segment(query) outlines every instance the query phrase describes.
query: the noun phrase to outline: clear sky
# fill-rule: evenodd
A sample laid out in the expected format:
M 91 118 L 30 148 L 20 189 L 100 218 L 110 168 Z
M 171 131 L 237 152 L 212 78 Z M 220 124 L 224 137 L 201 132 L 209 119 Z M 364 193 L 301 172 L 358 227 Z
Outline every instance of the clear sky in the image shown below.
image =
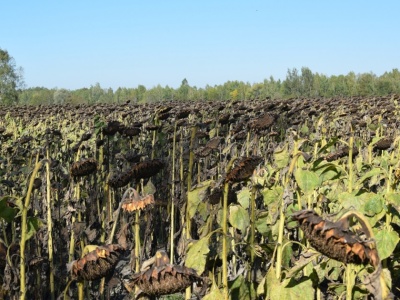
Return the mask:
M 312 71 L 330 75 L 370 72 L 380 75 L 395 68 L 400 68 L 400 0 L 380 1 L 356 0 L 318 1 L 304 0 L 282 1 L 253 0 L 239 1 L 232 0 L 140 1 L 14 1 L 3 1 L 0 7 L 0 48 L 7 50 L 19 66 L 23 67 L 26 87 L 37 87 L 77 89 L 99 83 L 103 88 L 136 87 L 140 84 L 150 88 L 158 84 L 179 87 L 183 78 L 187 78 L 190 85 L 200 87 L 224 83 L 229 80 L 238 80 L 252 83 L 259 82 L 272 76 L 276 79 L 284 79 L 289 68 L 309 67 Z

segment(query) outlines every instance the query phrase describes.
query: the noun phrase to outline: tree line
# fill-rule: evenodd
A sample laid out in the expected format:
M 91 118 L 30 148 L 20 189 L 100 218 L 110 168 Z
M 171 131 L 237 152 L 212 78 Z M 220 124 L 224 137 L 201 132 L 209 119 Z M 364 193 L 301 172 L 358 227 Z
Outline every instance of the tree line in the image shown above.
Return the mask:
M 103 87 L 98 83 L 81 89 L 69 90 L 62 88 L 55 88 L 51 89 L 43 87 L 23 88 L 23 81 L 20 70 L 16 68 L 14 60 L 8 55 L 7 51 L 0 49 L 0 104 L 23 104 L 27 105 L 50 104 L 64 104 L 68 103 L 75 104 L 85 103 L 89 104 L 102 103 L 122 103 L 129 100 L 138 103 L 148 103 L 172 100 L 183 101 L 194 101 L 203 100 L 207 101 L 230 100 L 279 99 L 310 97 L 317 98 L 368 96 L 381 96 L 391 94 L 400 94 L 400 72 L 397 68 L 378 76 L 371 72 L 357 74 L 351 71 L 346 75 L 336 75 L 328 76 L 324 74 L 312 72 L 308 67 L 303 67 L 299 70 L 295 68 L 289 69 L 284 80 L 276 80 L 272 76 L 262 82 L 254 83 L 239 81 L 228 81 L 223 84 L 219 85 L 201 87 L 191 86 L 185 77 L 178 88 L 158 85 L 147 89 L 143 84 L 133 88 L 121 87 L 115 90 Z

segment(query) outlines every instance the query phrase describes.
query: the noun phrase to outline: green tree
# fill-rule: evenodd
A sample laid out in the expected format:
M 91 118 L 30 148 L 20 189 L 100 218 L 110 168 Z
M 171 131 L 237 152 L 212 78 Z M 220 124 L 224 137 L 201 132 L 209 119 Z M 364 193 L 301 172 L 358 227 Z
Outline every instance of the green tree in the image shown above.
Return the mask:
M 144 97 L 145 103 L 149 103 L 160 102 L 164 100 L 165 94 L 165 90 L 159 83 L 158 85 L 150 89 L 146 92 Z
M 23 72 L 22 68 L 17 68 L 15 61 L 13 57 L 9 55 L 7 51 L 0 48 L 0 103 L 5 104 L 13 104 L 18 102 L 19 90 L 23 87 L 24 83 L 22 74 Z
M 183 101 L 188 100 L 189 91 L 190 87 L 188 82 L 186 78 L 184 78 L 181 83 L 181 85 L 178 90 L 177 92 L 178 94 L 178 100 L 179 100 Z
M 293 70 L 288 69 L 287 73 L 286 78 L 283 83 L 283 91 L 285 96 L 292 97 L 299 97 L 301 94 L 301 79 L 299 75 L 298 70 L 295 68 L 291 69 Z
M 135 100 L 139 103 L 142 103 L 144 101 L 145 93 L 147 92 L 146 87 L 142 85 L 138 85 L 138 87 L 137 87 L 134 100 Z
M 53 103 L 58 104 L 65 104 L 70 102 L 71 100 L 71 92 L 66 89 L 60 88 L 62 89 L 57 89 L 54 91 L 53 98 L 54 99 Z
M 375 85 L 376 79 L 376 75 L 371 72 L 372 73 L 363 73 L 358 75 L 358 94 L 361 96 L 366 96 L 375 95 L 376 90 Z
M 346 76 L 346 84 L 348 88 L 348 93 L 350 93 L 346 96 L 353 96 L 357 95 L 357 78 L 355 73 L 353 72 L 349 72 Z
M 305 67 L 302 67 L 301 70 L 301 75 L 300 79 L 301 83 L 301 94 L 302 96 L 311 97 L 316 96 L 315 93 L 315 91 L 313 91 L 314 81 L 314 76 L 312 72 L 309 68 Z
M 101 87 L 99 83 L 96 83 L 95 86 L 91 86 L 90 89 L 89 99 L 88 104 L 94 104 L 100 102 L 100 98 L 104 95 L 104 91 Z

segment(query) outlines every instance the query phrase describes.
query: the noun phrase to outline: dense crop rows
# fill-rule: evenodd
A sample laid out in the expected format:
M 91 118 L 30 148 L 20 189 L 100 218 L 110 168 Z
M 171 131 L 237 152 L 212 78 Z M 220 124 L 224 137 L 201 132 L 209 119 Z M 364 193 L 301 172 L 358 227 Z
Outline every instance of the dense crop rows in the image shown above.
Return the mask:
M 398 135 L 398 95 L 375 98 L 329 99 L 302 99 L 253 101 L 137 104 L 78 106 L 0 107 L 0 263 L 2 284 L 1 295 L 7 299 L 53 299 L 57 297 L 77 299 L 126 299 L 137 297 L 166 297 L 160 295 L 173 294 L 175 298 L 232 299 L 342 299 L 370 297 L 382 299 L 400 295 L 399 241 L 400 201 L 400 155 Z

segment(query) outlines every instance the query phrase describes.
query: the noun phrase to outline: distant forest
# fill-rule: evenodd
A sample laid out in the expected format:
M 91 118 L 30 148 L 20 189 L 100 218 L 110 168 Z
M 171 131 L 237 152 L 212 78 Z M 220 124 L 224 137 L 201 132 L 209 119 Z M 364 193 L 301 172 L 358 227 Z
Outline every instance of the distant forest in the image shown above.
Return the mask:
M 229 81 L 221 85 L 207 86 L 202 88 L 191 86 L 187 79 L 183 79 L 180 87 L 175 89 L 171 87 L 158 85 L 148 89 L 144 85 L 139 85 L 135 88 L 119 88 L 115 90 L 101 87 L 98 83 L 92 86 L 75 90 L 69 90 L 61 88 L 50 89 L 42 87 L 24 89 L 19 91 L 18 104 L 36 105 L 41 104 L 63 104 L 67 103 L 76 104 L 85 103 L 89 104 L 104 103 L 122 103 L 129 100 L 136 103 L 148 103 L 172 100 L 179 101 L 191 101 L 204 100 L 208 101 L 233 100 L 275 99 L 332 97 L 377 96 L 392 94 L 400 94 L 400 71 L 395 69 L 380 76 L 370 73 L 355 74 L 351 72 L 346 75 L 330 76 L 312 72 L 308 67 L 303 67 L 299 70 L 295 68 L 288 70 L 285 80 L 275 80 L 272 76 L 259 83 L 253 83 L 238 81 Z

